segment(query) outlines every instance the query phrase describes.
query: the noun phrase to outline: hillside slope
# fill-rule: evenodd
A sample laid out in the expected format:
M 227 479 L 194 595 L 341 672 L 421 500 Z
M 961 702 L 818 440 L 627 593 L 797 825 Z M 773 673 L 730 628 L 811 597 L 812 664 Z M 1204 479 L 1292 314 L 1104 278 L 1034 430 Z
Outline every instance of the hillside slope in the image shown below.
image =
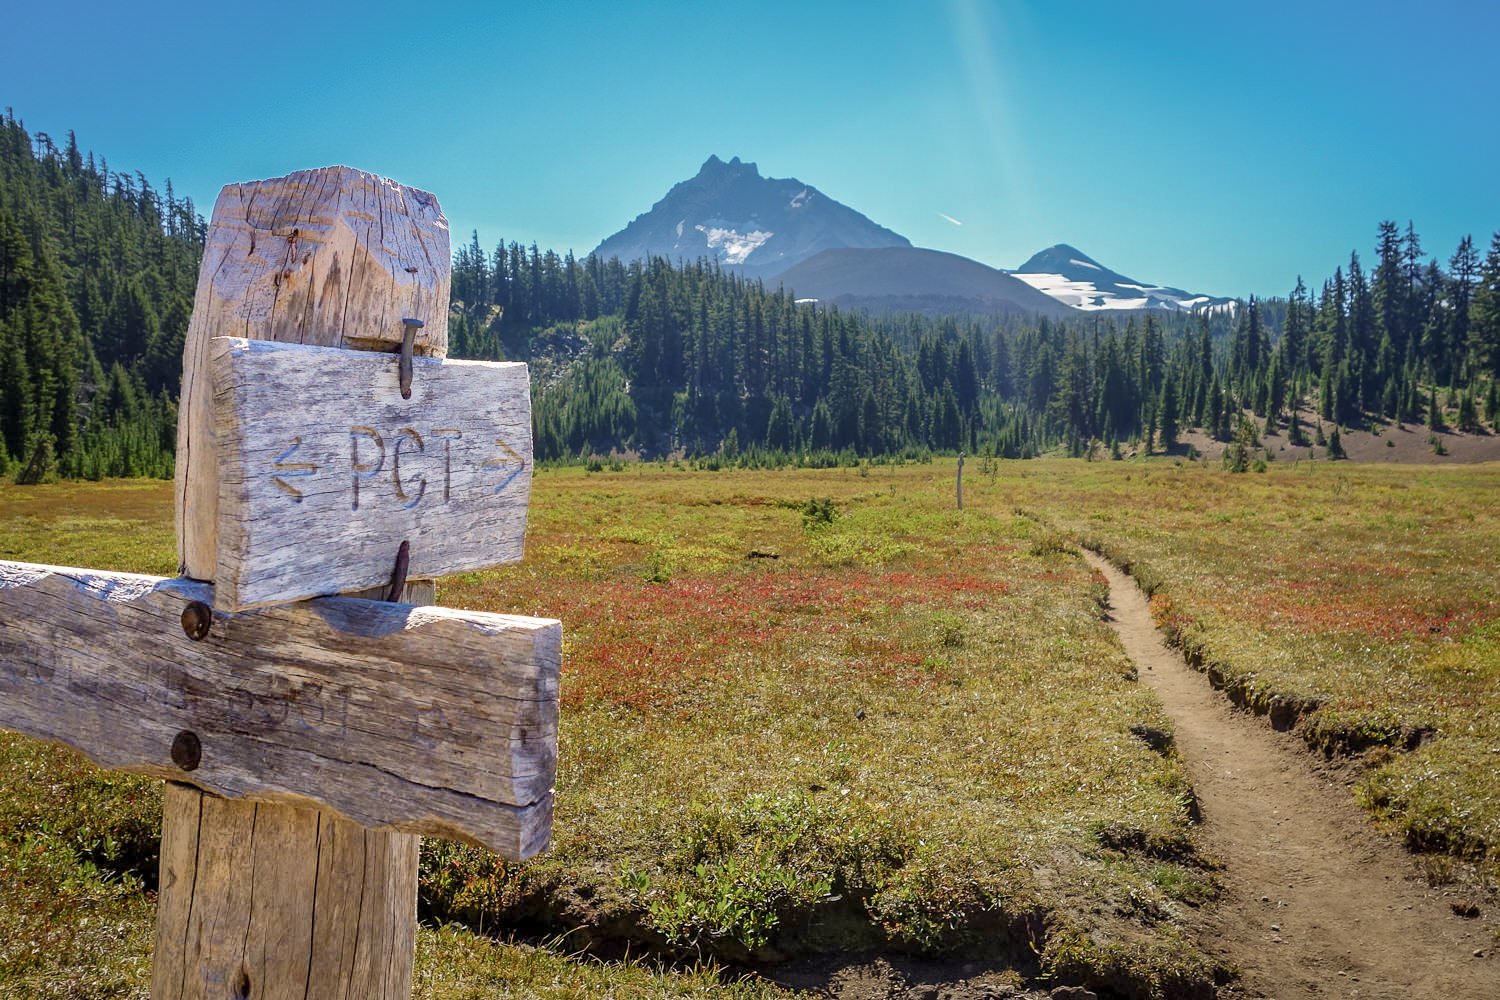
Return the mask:
M 1062 318 L 1077 312 L 1004 272 L 956 254 L 915 247 L 890 247 L 886 248 L 827 250 L 782 273 L 778 282 L 801 299 L 815 299 L 825 304 L 868 309 L 876 312 L 907 311 L 931 314 L 971 313 L 978 314 L 1026 314 Z

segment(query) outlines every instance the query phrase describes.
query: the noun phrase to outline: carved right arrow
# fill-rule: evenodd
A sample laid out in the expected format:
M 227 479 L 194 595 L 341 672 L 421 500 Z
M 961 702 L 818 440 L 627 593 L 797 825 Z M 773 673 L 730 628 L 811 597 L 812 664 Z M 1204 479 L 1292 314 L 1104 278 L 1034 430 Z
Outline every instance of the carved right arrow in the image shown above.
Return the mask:
M 526 459 L 518 453 L 502 439 L 497 438 L 496 443 L 504 455 L 487 459 L 482 464 L 482 468 L 489 469 L 498 469 L 509 468 L 514 465 L 511 472 L 495 487 L 494 493 L 500 493 L 526 470 Z

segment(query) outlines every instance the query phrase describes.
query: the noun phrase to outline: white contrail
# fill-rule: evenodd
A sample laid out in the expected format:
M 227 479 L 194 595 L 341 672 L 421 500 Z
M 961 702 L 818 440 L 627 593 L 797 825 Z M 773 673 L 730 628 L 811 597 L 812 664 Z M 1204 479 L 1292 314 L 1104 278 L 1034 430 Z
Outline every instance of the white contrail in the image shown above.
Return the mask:
M 937 214 L 942 218 L 954 225 L 959 227 L 963 226 L 963 222 L 945 213 L 939 212 Z

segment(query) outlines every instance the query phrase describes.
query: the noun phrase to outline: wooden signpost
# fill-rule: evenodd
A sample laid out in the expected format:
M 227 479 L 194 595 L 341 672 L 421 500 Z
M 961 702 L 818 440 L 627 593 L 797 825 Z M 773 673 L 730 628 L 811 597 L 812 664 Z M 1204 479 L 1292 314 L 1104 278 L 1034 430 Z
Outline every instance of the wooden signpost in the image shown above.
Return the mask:
M 520 559 L 531 468 L 529 389 L 524 365 L 444 361 L 450 263 L 447 224 L 432 196 L 346 167 L 227 187 L 215 207 L 187 339 L 177 452 L 179 579 L 0 562 L 0 726 L 77 747 L 101 765 L 167 778 L 152 1000 L 406 1000 L 411 992 L 419 834 L 468 839 L 516 860 L 543 850 L 550 834 L 562 631 L 557 621 L 434 608 L 431 577 Z

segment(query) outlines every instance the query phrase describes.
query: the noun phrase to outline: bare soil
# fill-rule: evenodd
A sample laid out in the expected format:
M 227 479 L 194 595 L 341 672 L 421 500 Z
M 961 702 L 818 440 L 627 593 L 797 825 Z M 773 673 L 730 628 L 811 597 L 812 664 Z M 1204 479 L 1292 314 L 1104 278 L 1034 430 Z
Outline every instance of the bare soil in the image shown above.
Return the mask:
M 1469 464 L 1500 460 L 1500 435 L 1487 429 L 1472 433 L 1459 431 L 1451 424 L 1435 432 L 1424 424 L 1373 423 L 1369 429 L 1349 428 L 1340 430 L 1340 442 L 1349 461 L 1368 463 L 1418 465 Z M 1328 460 L 1326 445 L 1290 445 L 1284 427 L 1278 434 L 1260 437 L 1262 446 L 1270 451 L 1277 461 Z M 1220 462 L 1227 445 L 1196 429 L 1181 435 L 1178 448 L 1184 450 L 1189 447 L 1209 462 Z M 1309 440 L 1313 440 L 1318 417 L 1314 410 L 1300 409 L 1297 416 Z M 1441 448 L 1434 448 L 1431 439 L 1436 436 Z
M 923 961 L 894 955 L 862 955 L 854 956 L 834 956 L 781 969 L 766 970 L 767 975 L 785 987 L 836 1000 L 1049 1000 L 1049 993 L 1026 989 L 1022 975 L 1002 965 L 993 966 L 979 962 Z M 1057 999 L 1087 1000 L 1095 995 L 1088 991 L 1065 987 L 1057 991 Z
M 1343 779 L 1333 771 L 1318 772 L 1294 735 L 1274 733 L 1255 717 L 1235 709 L 1169 647 L 1154 626 L 1145 596 L 1133 579 L 1090 552 L 1087 560 L 1110 581 L 1111 621 L 1144 681 L 1158 693 L 1176 726 L 1175 745 L 1189 775 L 1202 812 L 1201 843 L 1221 865 L 1225 894 L 1208 915 L 1204 951 L 1241 974 L 1237 982 L 1221 991 L 1223 997 L 1328 998 L 1495 1000 L 1500 997 L 1500 969 L 1495 940 L 1483 921 L 1456 916 L 1449 898 L 1417 877 L 1411 857 L 1399 845 L 1377 833 L 1354 802 Z

